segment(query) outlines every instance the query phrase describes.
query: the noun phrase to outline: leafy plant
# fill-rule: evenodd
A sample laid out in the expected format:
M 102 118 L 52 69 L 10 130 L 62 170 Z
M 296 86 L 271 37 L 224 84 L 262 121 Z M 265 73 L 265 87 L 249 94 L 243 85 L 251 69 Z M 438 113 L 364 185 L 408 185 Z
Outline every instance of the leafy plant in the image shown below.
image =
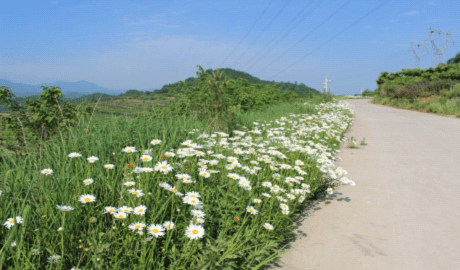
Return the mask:
M 26 108 L 13 99 L 15 96 L 10 89 L 3 86 L 0 89 L 0 104 L 6 103 L 6 107 L 12 110 L 11 114 L 2 116 L 0 120 L 0 127 L 3 131 L 0 135 L 0 144 L 10 150 L 21 151 L 20 155 L 26 153 L 22 151 L 25 147 L 28 154 L 30 147 L 40 138 L 47 140 L 58 133 L 62 124 L 65 128 L 78 125 L 77 121 L 79 117 L 83 117 L 91 113 L 92 108 L 86 104 L 82 103 L 78 105 L 64 102 L 62 100 L 63 95 L 59 87 L 51 87 L 42 86 L 44 90 L 39 96 L 39 99 L 30 99 L 25 102 Z

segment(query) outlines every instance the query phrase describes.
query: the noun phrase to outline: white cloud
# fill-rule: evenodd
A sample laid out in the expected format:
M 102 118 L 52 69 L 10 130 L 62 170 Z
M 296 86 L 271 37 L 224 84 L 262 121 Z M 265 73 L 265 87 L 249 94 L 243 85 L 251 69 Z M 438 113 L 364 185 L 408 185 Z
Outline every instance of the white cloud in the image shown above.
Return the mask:
M 405 16 L 414 16 L 420 13 L 419 11 L 412 11 L 408 12 L 400 15 Z

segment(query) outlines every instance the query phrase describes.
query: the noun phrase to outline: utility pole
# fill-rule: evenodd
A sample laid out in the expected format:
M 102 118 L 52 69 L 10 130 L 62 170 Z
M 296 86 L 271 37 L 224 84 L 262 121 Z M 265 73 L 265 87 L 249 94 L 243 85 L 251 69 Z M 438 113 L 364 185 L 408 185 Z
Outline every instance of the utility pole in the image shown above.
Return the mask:
M 332 81 L 327 79 L 328 75 L 324 78 L 326 79 L 325 83 L 323 83 L 323 88 L 325 96 L 324 97 L 326 103 L 326 101 L 328 92 L 327 87 L 327 82 L 330 81 Z
M 361 96 L 362 98 L 362 93 L 363 91 L 361 87 L 361 89 Z
M 431 28 L 429 30 L 429 40 L 431 43 L 433 48 L 434 54 L 434 58 L 433 63 L 435 68 L 438 64 L 443 62 L 443 58 L 444 52 L 448 43 L 450 43 L 454 44 L 454 42 L 450 41 L 451 35 L 451 30 L 445 31 L 446 32 L 435 30 Z M 436 45 L 434 40 L 433 33 L 437 33 L 440 35 L 444 34 L 448 37 L 446 37 L 446 41 L 440 48 Z
M 414 42 L 411 43 L 411 49 L 410 48 L 409 52 L 412 51 L 414 53 L 415 59 L 415 63 L 414 68 L 417 69 L 421 69 L 421 58 L 426 51 L 426 39 L 424 43 L 425 44 L 414 44 Z M 419 56 L 415 51 L 414 46 L 421 47 L 423 47 L 423 50 Z

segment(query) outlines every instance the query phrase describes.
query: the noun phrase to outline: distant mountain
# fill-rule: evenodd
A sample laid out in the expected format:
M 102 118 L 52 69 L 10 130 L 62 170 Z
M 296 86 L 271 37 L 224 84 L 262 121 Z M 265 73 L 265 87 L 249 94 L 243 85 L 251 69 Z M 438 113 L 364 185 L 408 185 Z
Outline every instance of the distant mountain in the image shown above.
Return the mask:
M 0 87 L 4 86 L 9 88 L 16 97 L 25 97 L 38 95 L 43 92 L 43 88 L 40 86 L 48 86 L 46 87 L 56 86 L 60 87 L 62 92 L 66 98 L 75 98 L 90 94 L 97 93 L 103 93 L 111 95 L 117 95 L 125 92 L 126 91 L 108 89 L 86 81 L 72 82 L 68 82 L 58 81 L 51 83 L 44 83 L 36 85 L 32 85 L 20 83 L 14 83 L 8 80 L 4 79 L 0 79 Z

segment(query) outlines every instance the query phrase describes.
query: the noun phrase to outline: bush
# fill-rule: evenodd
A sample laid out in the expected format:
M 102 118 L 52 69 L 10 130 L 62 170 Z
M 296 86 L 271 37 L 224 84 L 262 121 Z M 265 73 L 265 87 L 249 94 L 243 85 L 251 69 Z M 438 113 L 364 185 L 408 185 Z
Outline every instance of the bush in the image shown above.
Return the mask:
M 19 154 L 25 155 L 24 146 L 28 154 L 28 148 L 36 144 L 39 139 L 47 140 L 58 133 L 62 124 L 65 128 L 78 125 L 77 120 L 81 117 L 88 115 L 93 109 L 84 102 L 79 105 L 63 102 L 62 99 L 63 95 L 59 87 L 48 87 L 42 86 L 44 90 L 39 96 L 39 99 L 31 99 L 26 101 L 27 109 L 13 99 L 15 96 L 10 89 L 4 86 L 0 88 L 0 104 L 6 103 L 6 107 L 12 110 L 11 114 L 4 116 L 0 119 L 0 127 L 3 131 L 0 135 L 0 144 L 4 147 L 13 151 L 20 152 Z

